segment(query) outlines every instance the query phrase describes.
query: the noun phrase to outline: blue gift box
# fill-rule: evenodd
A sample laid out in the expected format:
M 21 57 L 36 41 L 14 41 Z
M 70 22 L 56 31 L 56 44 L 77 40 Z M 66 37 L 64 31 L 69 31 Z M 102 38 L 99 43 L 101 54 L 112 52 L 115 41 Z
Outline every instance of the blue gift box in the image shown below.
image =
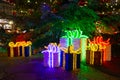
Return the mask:
M 73 69 L 73 54 L 68 53 L 66 54 L 65 55 L 65 70 L 68 71 L 72 71 Z
M 20 51 L 20 56 L 22 56 L 22 46 L 19 47 Z
M 76 54 L 77 56 L 76 64 L 77 62 L 76 67 L 77 69 L 80 68 L 80 54 Z
M 80 67 L 80 62 L 81 64 L 80 60 L 80 56 L 82 55 L 78 54 L 66 53 L 61 53 L 61 57 L 62 55 L 61 59 L 60 64 L 61 62 L 60 67 L 62 67 L 67 71 L 71 71 L 77 69 L 81 68 Z
M 63 67 L 63 57 L 64 51 L 61 50 L 60 53 L 60 67 Z
M 25 53 L 25 57 L 28 57 L 30 55 L 30 51 L 29 48 L 30 50 L 29 46 L 25 46 L 27 47 L 24 47 Z

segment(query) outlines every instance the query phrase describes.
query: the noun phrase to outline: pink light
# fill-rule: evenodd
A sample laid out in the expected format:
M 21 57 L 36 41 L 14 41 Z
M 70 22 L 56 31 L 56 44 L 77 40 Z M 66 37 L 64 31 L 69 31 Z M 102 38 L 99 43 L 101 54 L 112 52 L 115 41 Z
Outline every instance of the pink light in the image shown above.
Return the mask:
M 52 54 L 52 68 L 53 66 L 53 59 L 54 61 L 53 52 Z
M 50 51 L 49 54 L 49 58 L 48 56 L 49 60 L 48 63 L 49 67 L 51 67 L 50 64 L 51 59 L 50 58 Z

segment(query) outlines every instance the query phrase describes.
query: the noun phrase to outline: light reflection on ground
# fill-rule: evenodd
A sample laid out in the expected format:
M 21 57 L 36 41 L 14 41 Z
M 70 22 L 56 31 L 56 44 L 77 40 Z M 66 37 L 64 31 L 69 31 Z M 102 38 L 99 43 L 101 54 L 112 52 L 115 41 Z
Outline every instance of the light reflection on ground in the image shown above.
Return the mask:
M 38 57 L 33 56 L 30 58 L 26 58 L 18 57 L 12 58 L 4 57 L 0 58 L 0 79 L 5 80 L 120 80 L 119 78 L 109 75 L 104 73 L 99 70 L 98 70 L 93 67 L 86 65 L 81 64 L 80 69 L 75 71 L 68 72 L 66 71 L 62 68 L 48 68 L 43 66 L 43 59 L 37 56 Z

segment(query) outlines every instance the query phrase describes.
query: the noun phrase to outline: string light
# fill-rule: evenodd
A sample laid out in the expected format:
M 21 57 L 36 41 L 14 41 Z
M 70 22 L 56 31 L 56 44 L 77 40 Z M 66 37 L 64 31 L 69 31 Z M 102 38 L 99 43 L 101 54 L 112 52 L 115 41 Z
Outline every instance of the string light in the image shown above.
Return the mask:
M 106 60 L 106 55 L 108 54 L 106 52 L 105 50 L 108 45 L 111 44 L 109 42 L 110 41 L 110 38 L 107 39 L 106 41 L 103 41 L 103 37 L 101 36 L 94 37 L 94 40 L 92 41 L 89 40 L 90 43 L 90 48 L 93 52 L 92 56 L 93 56 L 95 51 L 101 51 L 102 52 L 103 51 L 103 61 L 105 61 Z M 94 60 L 91 60 L 94 61 Z M 92 62 L 93 65 L 93 62 Z M 93 57 L 92 57 L 93 58 Z M 101 60 L 102 61 L 102 60 Z
M 65 36 L 62 36 L 62 38 L 67 38 L 68 43 L 68 47 L 69 46 L 73 44 L 73 39 L 78 38 L 88 38 L 88 36 L 82 34 L 82 32 L 79 28 L 78 30 L 70 30 L 72 31 L 68 30 L 65 30 L 66 34 Z
M 74 71 L 77 67 L 77 62 L 76 64 L 77 60 L 77 54 L 80 54 L 81 52 L 81 48 L 77 49 L 78 50 L 74 50 L 74 46 L 72 45 L 68 46 L 67 48 L 63 47 L 60 47 L 61 50 L 64 51 L 64 54 L 65 52 L 64 57 L 65 55 L 66 54 L 73 54 L 73 64 L 72 67 L 73 65 L 73 69 Z M 63 67 L 68 66 L 64 64 L 66 64 L 65 59 L 64 58 L 63 62 L 64 60 L 63 65 Z
M 44 54 L 48 54 L 48 57 L 44 55 L 45 57 L 44 58 L 48 58 L 48 60 L 47 63 L 49 67 L 52 67 L 53 68 L 53 67 L 59 67 L 60 66 L 60 49 L 59 49 L 59 45 L 56 44 L 56 43 L 51 43 L 48 45 L 48 47 L 46 47 L 47 50 L 43 50 L 42 53 L 44 53 Z M 57 55 L 57 60 L 55 59 L 56 57 L 55 57 L 55 54 L 59 54 Z M 57 65 L 54 65 L 54 62 L 58 63 Z M 46 60 L 46 59 L 43 59 Z M 57 61 L 57 62 L 56 61 Z
M 32 49 L 31 48 L 32 42 L 30 41 L 24 42 L 26 41 L 21 41 L 23 42 L 19 42 L 13 43 L 15 42 L 9 42 L 9 44 L 8 44 L 10 48 L 10 57 L 13 57 L 14 56 L 14 52 L 13 48 L 16 47 L 18 48 L 18 52 L 17 50 L 18 53 L 18 57 L 20 54 L 20 46 L 22 46 L 22 56 L 25 57 L 25 47 L 29 47 L 29 55 L 30 57 L 32 53 Z

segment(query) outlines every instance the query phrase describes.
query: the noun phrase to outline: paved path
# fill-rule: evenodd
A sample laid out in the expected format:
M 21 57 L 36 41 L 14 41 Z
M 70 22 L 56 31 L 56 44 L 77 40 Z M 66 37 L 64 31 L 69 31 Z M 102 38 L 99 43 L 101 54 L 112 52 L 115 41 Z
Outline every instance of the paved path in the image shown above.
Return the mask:
M 65 71 L 63 68 L 47 68 L 43 66 L 43 61 L 42 57 L 41 57 L 37 55 L 37 56 L 28 57 L 26 58 L 18 57 L 12 58 L 4 57 L 0 57 L 0 80 L 120 80 L 120 77 L 113 76 L 102 72 L 99 70 L 98 70 L 93 67 L 82 65 L 81 64 L 81 68 L 79 70 L 70 72 Z

